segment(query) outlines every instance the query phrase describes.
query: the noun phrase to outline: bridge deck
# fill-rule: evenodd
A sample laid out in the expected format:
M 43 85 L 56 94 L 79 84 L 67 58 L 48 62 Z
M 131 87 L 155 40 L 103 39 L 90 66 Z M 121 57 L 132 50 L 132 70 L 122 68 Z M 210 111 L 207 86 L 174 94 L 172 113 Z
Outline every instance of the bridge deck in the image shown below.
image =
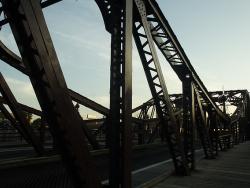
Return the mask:
M 193 172 L 191 176 L 184 177 L 170 176 L 168 178 L 154 186 L 156 188 L 196 188 L 200 187 L 205 188 L 223 188 L 225 187 L 230 188 L 234 188 L 238 187 L 243 188 L 250 188 L 250 142 L 246 142 L 239 145 L 233 146 L 235 147 L 226 152 L 220 152 L 218 158 L 213 160 L 209 160 L 201 159 L 197 164 L 197 170 Z

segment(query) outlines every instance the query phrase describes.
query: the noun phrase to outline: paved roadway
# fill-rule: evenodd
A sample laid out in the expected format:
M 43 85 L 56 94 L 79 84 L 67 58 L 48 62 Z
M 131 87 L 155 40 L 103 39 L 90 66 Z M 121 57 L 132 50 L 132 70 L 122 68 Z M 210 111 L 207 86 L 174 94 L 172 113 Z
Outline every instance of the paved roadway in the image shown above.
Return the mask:
M 219 152 L 219 158 L 212 160 L 206 160 L 204 159 L 197 163 L 197 170 L 193 172 L 191 176 L 184 177 L 170 176 L 168 178 L 154 186 L 154 188 L 215 188 L 250 188 L 250 141 L 234 146 L 234 148 L 224 152 Z
M 26 146 L 20 146 L 22 147 L 5 148 L 1 148 L 0 151 L 0 159 L 1 161 L 5 160 L 9 160 L 17 158 L 22 158 L 35 157 L 36 155 L 32 147 Z M 46 146 L 45 148 L 47 151 L 47 153 L 51 153 L 52 147 L 50 146 Z
M 19 157 L 14 160 L 17 162 L 11 162 L 15 159 L 7 160 L 2 159 L 8 157 L 13 157 L 18 156 L 25 153 L 29 157 L 34 155 L 30 148 L 24 147 L 20 147 L 22 148 L 1 149 L 0 154 L 0 187 L 3 188 L 35 188 L 65 188 L 63 187 L 71 188 L 72 186 L 68 176 L 60 161 L 56 157 L 52 160 L 44 160 L 47 162 L 40 161 L 36 163 L 36 158 L 32 165 L 28 165 L 24 164 L 30 159 L 25 160 Z M 143 171 L 149 169 L 144 167 L 155 165 L 170 158 L 169 156 L 166 144 L 153 144 L 155 145 L 139 148 L 136 149 L 133 155 L 133 168 L 134 174 L 139 174 Z M 99 174 L 104 182 L 107 179 L 108 173 L 108 156 L 106 152 L 102 152 L 99 154 L 93 154 L 98 170 Z M 148 179 L 151 177 L 149 175 Z

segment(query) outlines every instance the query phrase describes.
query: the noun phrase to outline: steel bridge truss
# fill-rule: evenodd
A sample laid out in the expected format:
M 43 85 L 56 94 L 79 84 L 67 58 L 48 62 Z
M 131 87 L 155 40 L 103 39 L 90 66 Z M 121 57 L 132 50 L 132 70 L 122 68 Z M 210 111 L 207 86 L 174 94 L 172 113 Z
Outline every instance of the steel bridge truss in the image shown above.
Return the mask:
M 106 30 L 111 34 L 110 101 L 110 110 L 99 104 L 69 89 L 68 89 L 41 9 L 61 1 L 57 0 L 34 1 L 30 0 L 0 0 L 1 4 L 0 11 L 0 27 L 9 24 L 22 57 L 19 57 L 0 42 L 0 59 L 29 77 L 42 110 L 38 110 L 17 102 L 1 73 L 0 76 L 0 110 L 25 139 L 28 143 L 32 144 L 35 150 L 39 155 L 43 155 L 43 139 L 32 132 L 24 115 L 25 111 L 42 117 L 44 123 L 48 125 L 54 141 L 60 152 L 63 160 L 75 187 L 87 187 L 96 188 L 102 186 L 92 158 L 88 148 L 88 142 L 94 150 L 100 148 L 99 143 L 84 122 L 72 102 L 76 102 L 100 113 L 106 117 L 103 127 L 106 138 L 106 144 L 110 151 L 109 182 L 109 187 L 131 187 L 131 161 L 132 137 L 132 129 L 137 126 L 138 144 L 151 143 L 159 135 L 162 141 L 166 141 L 174 164 L 176 175 L 188 175 L 195 167 L 195 144 L 197 133 L 207 159 L 215 158 L 219 150 L 223 150 L 250 138 L 249 121 L 250 113 L 249 96 L 247 90 L 209 92 L 198 76 L 164 15 L 155 0 L 95 0 L 102 14 Z M 153 99 L 132 110 L 132 36 L 135 42 Z M 182 83 L 182 94 L 169 95 L 164 79 L 157 53 L 156 46 L 165 58 L 165 62 L 170 64 Z M 152 132 L 147 141 L 145 141 L 145 131 L 150 122 L 152 126 Z M 227 105 L 235 106 L 235 111 L 231 116 L 227 113 Z M 6 108 L 7 103 L 14 117 Z M 132 114 L 139 113 L 139 117 L 133 117 Z

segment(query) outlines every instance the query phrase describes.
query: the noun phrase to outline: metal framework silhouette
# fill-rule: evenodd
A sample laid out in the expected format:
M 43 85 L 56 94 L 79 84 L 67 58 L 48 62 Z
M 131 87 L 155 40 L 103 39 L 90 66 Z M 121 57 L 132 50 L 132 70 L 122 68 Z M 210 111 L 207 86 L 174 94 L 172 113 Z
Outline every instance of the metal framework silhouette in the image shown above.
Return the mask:
M 38 155 L 43 155 L 43 142 L 39 136 L 33 132 L 24 116 L 25 111 L 42 117 L 44 123 L 48 126 L 65 165 L 75 187 L 97 188 L 102 186 L 94 161 L 89 152 L 88 142 L 94 150 L 100 148 L 100 144 L 89 128 L 80 116 L 72 101 L 85 106 L 104 115 L 103 133 L 106 137 L 106 145 L 109 149 L 109 187 L 131 187 L 131 159 L 133 134 L 137 134 L 138 144 L 152 143 L 155 139 L 160 137 L 162 141 L 167 142 L 174 166 L 175 173 L 179 175 L 189 175 L 195 168 L 195 143 L 198 137 L 207 159 L 214 159 L 220 150 L 225 150 L 242 141 L 249 139 L 250 135 L 249 125 L 250 111 L 249 95 L 247 90 L 238 90 L 209 92 L 199 77 L 174 33 L 156 1 L 152 0 L 95 0 L 102 14 L 106 30 L 111 34 L 110 101 L 110 109 L 103 106 L 68 88 L 61 69 L 43 14 L 42 9 L 61 0 L 1 0 L 0 12 L 3 16 L 0 25 L 9 24 L 19 50 L 21 58 L 0 42 L 0 59 L 29 77 L 42 111 L 38 110 L 17 102 L 1 73 L 0 76 L 0 110 L 25 139 L 33 146 Z M 150 100 L 132 110 L 132 38 L 134 38 L 152 96 Z M 156 46 L 182 82 L 182 94 L 169 95 L 164 79 L 157 53 Z M 225 111 L 228 104 L 236 107 L 235 112 L 230 115 Z M 5 108 L 6 103 L 15 117 Z M 146 132 L 150 126 L 151 132 Z M 135 117 L 136 112 L 140 115 Z

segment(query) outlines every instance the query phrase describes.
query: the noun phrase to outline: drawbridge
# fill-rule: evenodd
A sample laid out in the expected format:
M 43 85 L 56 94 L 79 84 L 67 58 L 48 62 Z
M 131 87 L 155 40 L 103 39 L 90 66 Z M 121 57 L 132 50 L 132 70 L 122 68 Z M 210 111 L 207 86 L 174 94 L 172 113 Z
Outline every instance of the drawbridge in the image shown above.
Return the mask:
M 190 175 L 196 169 L 195 150 L 198 146 L 202 148 L 205 156 L 209 161 L 215 159 L 220 151 L 226 150 L 250 138 L 249 122 L 250 112 L 249 94 L 247 90 L 209 91 L 196 72 L 192 64 L 159 6 L 155 0 L 94 0 L 101 12 L 106 30 L 111 36 L 110 93 L 110 108 L 107 108 L 88 98 L 68 88 L 43 14 L 43 9 L 61 2 L 57 0 L 0 0 L 0 12 L 1 16 L 0 27 L 10 26 L 21 56 L 8 49 L 4 43 L 0 42 L 0 60 L 29 77 L 39 103 L 41 110 L 19 103 L 5 80 L 4 76 L 0 73 L 0 110 L 4 116 L 29 145 L 33 147 L 38 156 L 46 156 L 45 141 L 45 133 L 51 134 L 53 145 L 61 156 L 72 183 L 75 187 L 82 187 L 95 188 L 104 186 L 128 188 L 132 186 L 132 154 L 134 145 L 151 144 L 159 141 L 165 143 L 173 163 L 175 174 L 182 176 Z M 134 39 L 151 93 L 152 98 L 132 110 L 132 39 Z M 182 94 L 169 94 L 164 78 L 164 73 L 161 68 L 162 63 L 169 64 L 178 77 L 182 84 Z M 90 151 L 107 149 L 109 162 L 108 169 L 108 180 L 103 184 Z M 77 109 L 80 104 L 103 115 L 104 119 L 87 121 L 82 119 Z M 31 127 L 25 116 L 26 112 L 41 117 L 41 121 L 37 129 Z M 227 111 L 227 106 L 232 106 L 235 110 L 231 114 Z M 163 55 L 164 61 L 160 63 L 157 52 Z M 93 129 L 92 122 L 98 122 L 98 126 Z M 73 105 L 73 101 L 77 103 L 77 107 Z

